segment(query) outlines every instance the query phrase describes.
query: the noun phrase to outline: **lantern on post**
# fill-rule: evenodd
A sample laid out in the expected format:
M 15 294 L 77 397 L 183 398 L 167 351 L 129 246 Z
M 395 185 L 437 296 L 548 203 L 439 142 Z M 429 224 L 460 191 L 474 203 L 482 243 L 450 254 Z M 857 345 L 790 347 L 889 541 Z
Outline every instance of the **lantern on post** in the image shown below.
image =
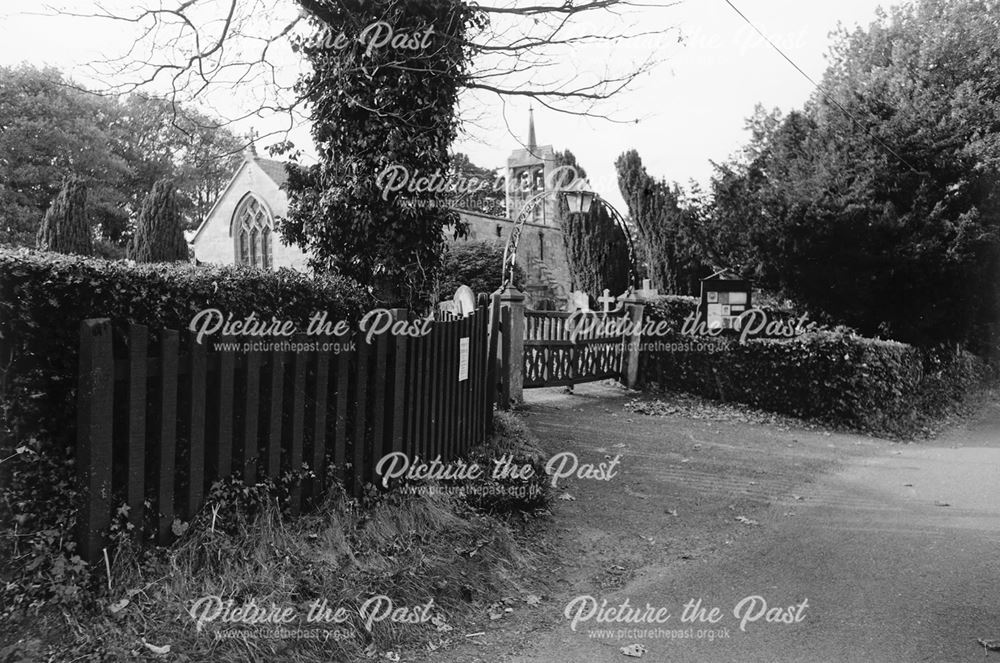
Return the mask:
M 595 194 L 586 179 L 580 178 L 576 178 L 569 186 L 562 190 L 562 194 L 566 203 L 569 214 L 588 214 L 595 199 Z

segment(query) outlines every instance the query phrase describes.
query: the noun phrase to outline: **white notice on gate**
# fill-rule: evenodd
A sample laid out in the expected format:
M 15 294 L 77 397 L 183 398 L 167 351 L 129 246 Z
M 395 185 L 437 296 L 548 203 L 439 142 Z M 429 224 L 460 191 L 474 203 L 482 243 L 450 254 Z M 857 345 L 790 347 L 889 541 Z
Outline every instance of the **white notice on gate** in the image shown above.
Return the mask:
M 459 360 L 458 381 L 463 381 L 468 380 L 469 362 L 469 337 L 464 337 L 459 340 Z

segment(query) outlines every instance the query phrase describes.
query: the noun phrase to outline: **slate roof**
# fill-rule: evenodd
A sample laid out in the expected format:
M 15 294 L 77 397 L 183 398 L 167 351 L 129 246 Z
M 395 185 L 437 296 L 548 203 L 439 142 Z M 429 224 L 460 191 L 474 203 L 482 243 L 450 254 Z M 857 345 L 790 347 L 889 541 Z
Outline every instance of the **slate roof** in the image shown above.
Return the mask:
M 284 185 L 288 178 L 285 166 L 285 162 L 258 157 L 254 157 L 256 162 L 269 178 L 277 184 L 279 188 Z

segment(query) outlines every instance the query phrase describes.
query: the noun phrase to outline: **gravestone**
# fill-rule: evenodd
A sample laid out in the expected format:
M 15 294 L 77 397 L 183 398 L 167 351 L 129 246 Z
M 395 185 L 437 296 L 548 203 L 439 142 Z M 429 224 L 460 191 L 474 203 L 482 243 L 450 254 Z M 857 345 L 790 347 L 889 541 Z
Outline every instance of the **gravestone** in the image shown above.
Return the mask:
M 569 300 L 569 312 L 582 311 L 590 311 L 589 301 L 589 297 L 586 292 L 579 291 L 575 291 L 571 293 Z
M 476 302 L 475 294 L 469 286 L 465 285 L 460 285 L 456 291 L 452 301 L 454 308 L 454 313 L 463 317 L 473 314 L 475 312 Z
M 643 279 L 642 284 L 642 288 L 635 293 L 636 296 L 642 299 L 652 299 L 658 297 L 659 294 L 657 289 L 651 287 L 651 279 Z

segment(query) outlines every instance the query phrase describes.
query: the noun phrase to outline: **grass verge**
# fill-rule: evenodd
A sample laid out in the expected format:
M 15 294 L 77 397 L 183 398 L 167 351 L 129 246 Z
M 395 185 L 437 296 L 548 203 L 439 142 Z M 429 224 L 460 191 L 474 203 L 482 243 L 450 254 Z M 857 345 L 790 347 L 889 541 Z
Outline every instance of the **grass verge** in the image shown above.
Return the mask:
M 464 638 L 463 627 L 507 597 L 524 593 L 527 575 L 539 555 L 523 523 L 548 503 L 547 491 L 525 503 L 488 492 L 470 495 L 392 491 L 356 500 L 335 489 L 316 510 L 295 519 L 286 517 L 276 496 L 262 495 L 255 504 L 221 510 L 209 504 L 170 548 L 144 549 L 123 537 L 110 560 L 110 572 L 91 568 L 84 587 L 69 599 L 38 595 L 32 601 L 4 599 L 4 604 L 22 607 L 4 612 L 0 641 L 0 663 L 41 660 L 64 661 L 174 660 L 181 661 L 311 661 L 398 660 L 408 650 L 447 647 L 452 640 Z M 542 453 L 521 422 L 511 415 L 499 414 L 493 439 L 469 457 L 485 463 L 506 456 L 541 464 Z

